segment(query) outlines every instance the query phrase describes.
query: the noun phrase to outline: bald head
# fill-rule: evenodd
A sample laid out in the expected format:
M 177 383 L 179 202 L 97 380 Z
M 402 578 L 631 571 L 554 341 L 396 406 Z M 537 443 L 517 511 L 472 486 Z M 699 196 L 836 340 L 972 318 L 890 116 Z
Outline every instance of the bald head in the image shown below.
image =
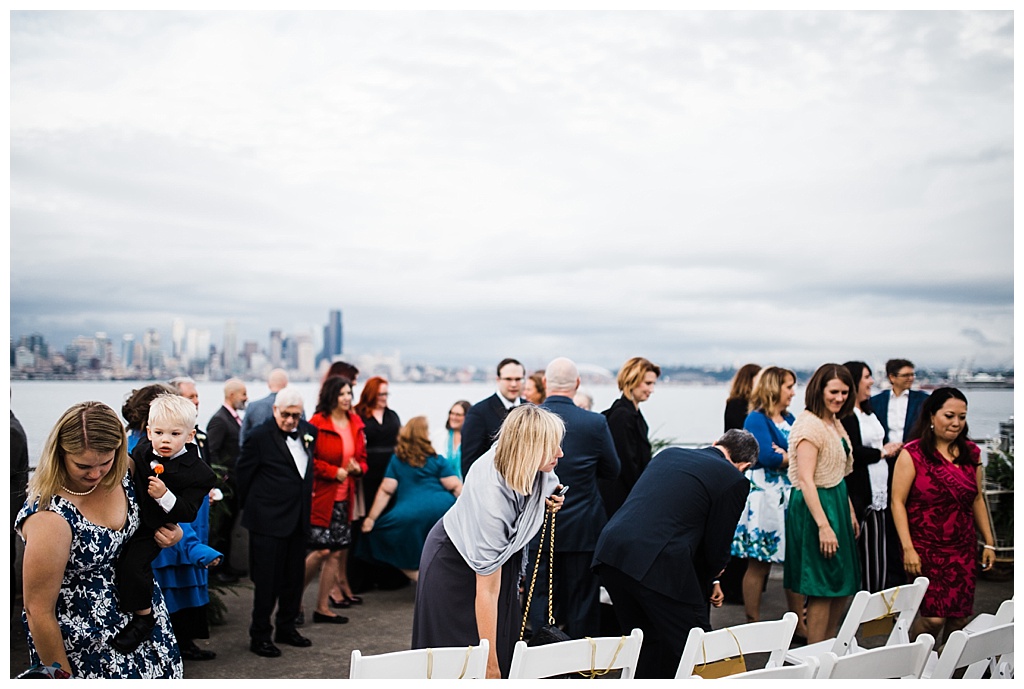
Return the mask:
M 559 357 L 550 362 L 545 371 L 545 384 L 548 396 L 555 395 L 562 395 L 573 398 L 579 386 L 580 380 L 577 365 L 571 360 L 564 357 Z
M 287 373 L 284 369 L 277 368 L 277 369 L 272 370 L 268 377 L 268 387 L 272 393 L 276 393 L 288 385 L 289 381 Z
M 242 380 L 235 378 L 231 378 L 225 382 L 224 389 L 224 403 L 237 411 L 245 408 L 247 400 L 247 392 L 245 384 Z

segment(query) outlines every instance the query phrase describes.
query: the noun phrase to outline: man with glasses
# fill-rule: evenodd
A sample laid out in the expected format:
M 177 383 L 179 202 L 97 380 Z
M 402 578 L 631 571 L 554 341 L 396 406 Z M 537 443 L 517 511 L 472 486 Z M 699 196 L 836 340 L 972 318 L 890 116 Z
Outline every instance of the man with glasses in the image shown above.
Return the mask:
M 505 358 L 497 365 L 497 392 L 474 405 L 467 412 L 462 431 L 462 466 L 463 476 L 467 475 L 469 468 L 475 460 L 489 450 L 502 423 L 510 410 L 524 402 L 520 397 L 525 376 L 525 367 L 518 361 L 512 358 Z
M 921 391 L 911 390 L 916 375 L 912 362 L 905 359 L 891 359 L 886 364 L 886 373 L 891 385 L 891 390 L 882 392 L 870 398 L 871 407 L 885 430 L 884 443 L 892 441 L 904 443 L 909 440 L 916 424 L 927 394 Z
M 245 438 L 236 465 L 236 478 L 243 512 L 241 523 L 249 532 L 249 571 L 254 585 L 252 618 L 249 630 L 251 652 L 263 657 L 279 657 L 282 651 L 271 641 L 271 615 L 276 607 L 274 642 L 307 648 L 313 643 L 296 630 L 304 582 L 306 547 L 310 521 L 313 473 L 312 461 L 317 429 L 303 420 L 303 401 L 301 393 L 293 387 L 285 387 L 276 393 L 272 418 L 255 427 Z

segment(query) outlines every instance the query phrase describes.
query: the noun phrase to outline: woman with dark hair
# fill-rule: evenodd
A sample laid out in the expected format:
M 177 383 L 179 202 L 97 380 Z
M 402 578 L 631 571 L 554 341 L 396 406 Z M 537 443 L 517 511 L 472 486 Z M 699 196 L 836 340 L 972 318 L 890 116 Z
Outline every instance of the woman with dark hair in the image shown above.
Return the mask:
M 744 421 L 744 429 L 752 433 L 759 446 L 758 464 L 745 473 L 751 484 L 745 508 L 737 525 L 731 548 L 732 556 L 748 559 L 742 583 L 743 600 L 748 623 L 759 621 L 761 596 L 773 563 L 782 564 L 786 554 L 785 516 L 790 500 L 792 485 L 787 475 L 789 463 L 789 437 L 795 417 L 787 410 L 795 394 L 796 375 L 792 370 L 770 365 L 761 371 L 751 396 L 753 409 Z M 798 615 L 797 636 L 807 638 L 803 617 L 803 597 L 786 589 L 787 607 Z
M 544 371 L 536 371 L 524 380 L 523 397 L 529 402 L 536 405 L 542 404 L 546 398 L 546 390 L 544 382 Z
M 849 597 L 859 590 L 860 576 L 856 545 L 859 526 L 847 493 L 844 477 L 852 471 L 853 459 L 849 436 L 839 420 L 851 413 L 854 398 L 851 393 L 854 387 L 850 372 L 843 366 L 828 362 L 817 369 L 808 384 L 805 395 L 805 409 L 797 418 L 789 434 L 789 478 L 793 486 L 786 518 L 786 543 L 783 584 L 785 589 L 807 596 L 807 643 L 812 644 L 835 636 Z
M 353 499 L 357 478 L 366 472 L 366 451 L 362 420 L 352 410 L 352 389 L 350 380 L 337 375 L 323 380 L 315 412 L 309 422 L 318 429 L 314 448 L 313 467 L 314 471 L 309 544 L 311 551 L 306 558 L 305 579 L 306 587 L 320 571 L 317 607 L 313 615 L 314 623 L 343 623 L 349 620 L 332 612 L 328 607 L 347 607 L 355 597 L 347 581 L 346 570 L 347 550 L 352 542 Z M 340 594 L 340 600 L 331 598 L 332 591 Z
M 602 413 L 606 418 L 621 465 L 619 477 L 615 479 L 599 479 L 599 487 L 606 512 L 609 518 L 619 509 L 651 459 L 652 447 L 648 436 L 649 427 L 639 408 L 640 403 L 645 402 L 653 393 L 655 384 L 661 373 L 661 368 L 643 357 L 633 357 L 623 364 L 617 375 L 617 384 L 622 396 Z
M 372 561 L 384 562 L 399 569 L 413 582 L 417 580 L 421 552 L 428 533 L 433 526 L 454 503 L 462 488 L 462 482 L 454 473 L 451 463 L 445 458 L 438 456 L 430 442 L 426 417 L 418 416 L 410 420 L 400 431 L 395 450 L 369 512 L 362 522 L 363 535 L 359 543 L 360 556 Z M 390 502 L 392 508 L 387 512 L 383 512 Z
M 146 427 L 149 415 L 150 403 L 161 394 L 177 394 L 176 389 L 168 384 L 160 383 L 154 383 L 132 391 L 122 406 L 121 412 L 126 422 L 127 442 L 127 449 L 130 454 L 139 440 L 146 437 Z
M 973 612 L 978 557 L 976 537 L 979 532 L 984 542 L 980 558 L 983 570 L 990 570 L 995 561 L 994 539 L 982 489 L 983 473 L 978 446 L 968 439 L 966 396 L 956 388 L 944 387 L 934 390 L 925 401 L 912 440 L 904 445 L 897 459 L 892 484 L 891 510 L 903 551 L 903 564 L 908 576 L 923 575 L 929 579 L 929 586 L 911 630 L 911 639 L 924 631 L 935 637 L 938 643 L 944 643 L 950 633 L 963 628 Z
M 451 465 L 454 473 L 461 481 L 462 475 L 461 457 L 462 429 L 466 416 L 471 404 L 465 400 L 459 400 L 450 408 L 443 433 L 439 434 L 435 446 Z
M 903 583 L 904 577 L 892 567 L 891 557 L 894 553 L 899 563 L 899 552 L 893 549 L 894 543 L 888 536 L 895 533 L 889 509 L 890 458 L 894 459 L 901 446 L 899 442 L 884 443 L 885 430 L 871 407 L 870 400 L 874 379 L 867 364 L 858 360 L 844 363 L 855 385 L 855 401 L 852 414 L 840 420 L 850 437 L 854 461 L 853 470 L 845 479 L 850 500 L 860 524 L 859 549 L 862 568 L 862 588 L 871 592 L 877 592 Z
M 724 432 L 733 429 L 742 429 L 748 414 L 751 409 L 751 398 L 755 384 L 755 380 L 761 369 L 760 364 L 748 363 L 740 368 L 733 377 L 724 413 Z

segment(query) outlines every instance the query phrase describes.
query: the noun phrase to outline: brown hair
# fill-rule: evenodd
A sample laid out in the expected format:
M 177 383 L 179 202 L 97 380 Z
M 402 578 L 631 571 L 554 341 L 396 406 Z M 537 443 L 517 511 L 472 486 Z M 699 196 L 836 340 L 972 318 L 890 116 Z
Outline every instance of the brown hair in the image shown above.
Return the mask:
M 748 363 L 740 368 L 733 377 L 730 391 L 728 396 L 727 401 L 740 400 L 750 401 L 754 386 L 754 381 L 755 377 L 761 370 L 760 364 Z
M 394 452 L 399 459 L 412 467 L 419 468 L 425 466 L 427 458 L 437 454 L 429 439 L 427 418 L 423 416 L 417 416 L 409 420 L 399 431 Z
M 661 368 L 643 357 L 633 357 L 623 364 L 617 375 L 617 383 L 619 389 L 627 399 L 633 401 L 632 390 L 642 383 L 646 373 L 651 371 L 660 377 L 661 373 Z
M 828 363 L 820 366 L 814 373 L 807 386 L 805 394 L 805 408 L 820 418 L 824 418 L 826 410 L 824 399 L 824 391 L 831 380 L 837 380 L 848 386 L 849 392 L 843 406 L 835 417 L 840 419 L 846 417 L 852 412 L 856 397 L 856 388 L 849 370 L 843 365 L 836 363 Z
M 751 407 L 756 410 L 761 410 L 769 414 L 773 413 L 776 405 L 780 402 L 782 388 L 786 383 L 787 376 L 792 377 L 794 382 L 798 379 L 793 371 L 775 366 L 769 366 L 761 371 L 750 398 Z
M 355 408 L 356 413 L 365 418 L 370 417 L 377 403 L 381 385 L 388 384 L 388 380 L 380 376 L 375 376 L 366 381 L 361 392 L 359 401 Z

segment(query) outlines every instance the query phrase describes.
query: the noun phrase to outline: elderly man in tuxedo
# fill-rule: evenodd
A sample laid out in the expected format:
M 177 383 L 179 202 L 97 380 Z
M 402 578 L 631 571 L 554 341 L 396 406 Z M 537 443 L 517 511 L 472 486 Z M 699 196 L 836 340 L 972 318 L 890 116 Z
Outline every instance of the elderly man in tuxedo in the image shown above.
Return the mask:
M 505 358 L 497 365 L 497 392 L 473 405 L 467 412 L 462 429 L 462 471 L 465 476 L 473 462 L 490 449 L 501 425 L 510 410 L 524 402 L 520 397 L 525 377 L 525 367 L 514 358 Z
M 667 448 L 654 457 L 638 480 L 626 500 L 604 528 L 596 546 L 593 567 L 610 596 L 622 629 L 641 628 L 645 637 L 635 677 L 673 679 L 690 629 L 697 626 L 710 631 L 709 603 L 714 582 L 729 561 L 731 540 L 749 490 L 749 481 L 742 473 L 758 459 L 758 443 L 749 431 L 734 429 L 728 431 L 711 447 L 699 449 Z
M 222 512 L 211 536 L 211 545 L 224 555 L 222 562 L 211 574 L 219 583 L 232 583 L 238 580 L 238 573 L 230 566 L 231 558 L 232 533 L 238 512 L 237 484 L 235 480 L 235 463 L 240 450 L 239 436 L 242 419 L 238 412 L 245 408 L 247 401 L 247 390 L 244 382 L 237 378 L 232 378 L 224 383 L 224 400 L 222 406 L 213 415 L 207 425 L 207 449 L 211 463 L 225 468 L 224 482 L 227 487 L 222 504 Z
M 250 651 L 264 657 L 279 657 L 281 650 L 272 643 L 270 617 L 277 605 L 274 641 L 298 647 L 308 647 L 313 643 L 298 633 L 295 624 L 299 613 L 304 581 L 304 565 L 311 507 L 313 471 L 313 452 L 317 429 L 303 420 L 303 398 L 296 388 L 285 387 L 276 393 L 272 418 L 254 428 L 244 441 L 236 466 L 236 475 L 242 507 L 242 524 L 249 532 L 249 556 L 250 576 L 254 584 L 253 607 L 250 629 Z
M 558 415 L 566 425 L 562 445 L 563 456 L 558 463 L 558 475 L 562 484 L 571 488 L 557 517 L 557 535 L 554 546 L 554 580 L 551 585 L 555 618 L 571 637 L 598 636 L 601 630 L 600 585 L 590 567 L 597 541 L 607 517 L 598 487 L 598 479 L 616 479 L 620 470 L 620 462 L 606 418 L 601 414 L 578 408 L 573 401 L 580 384 L 579 369 L 571 359 L 560 357 L 550 362 L 543 375 L 547 397 L 540 406 Z M 548 589 L 538 583 L 530 609 L 531 626 L 536 630 L 546 624 Z M 547 544 L 544 545 L 537 582 L 551 582 L 547 572 L 549 561 Z M 537 553 L 539 535 L 531 546 L 531 552 Z
M 278 368 L 271 371 L 268 377 L 267 383 L 270 393 L 264 398 L 248 403 L 245 415 L 242 420 L 239 436 L 239 443 L 243 445 L 247 435 L 255 428 L 271 418 L 275 398 L 278 392 L 289 384 L 289 380 L 286 370 Z

